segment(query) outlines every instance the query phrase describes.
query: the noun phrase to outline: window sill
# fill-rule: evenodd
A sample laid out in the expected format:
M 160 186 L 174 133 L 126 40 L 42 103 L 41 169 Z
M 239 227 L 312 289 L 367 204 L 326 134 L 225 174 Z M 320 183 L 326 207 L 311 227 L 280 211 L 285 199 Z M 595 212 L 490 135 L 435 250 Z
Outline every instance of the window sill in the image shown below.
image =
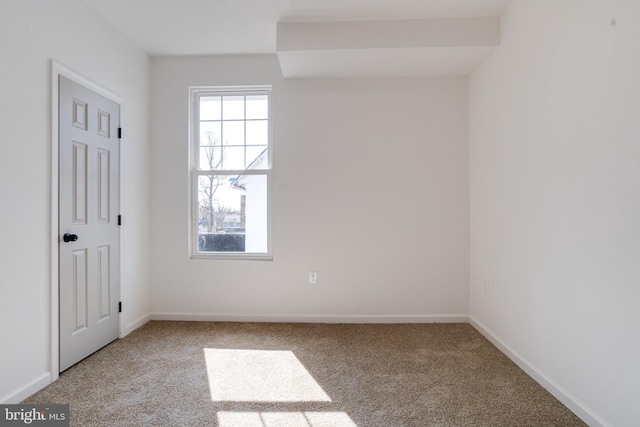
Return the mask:
M 200 260 L 235 260 L 258 261 L 273 261 L 273 256 L 269 254 L 257 254 L 253 253 L 241 254 L 236 253 L 232 254 L 222 253 L 199 253 L 197 254 L 192 254 L 190 258 Z

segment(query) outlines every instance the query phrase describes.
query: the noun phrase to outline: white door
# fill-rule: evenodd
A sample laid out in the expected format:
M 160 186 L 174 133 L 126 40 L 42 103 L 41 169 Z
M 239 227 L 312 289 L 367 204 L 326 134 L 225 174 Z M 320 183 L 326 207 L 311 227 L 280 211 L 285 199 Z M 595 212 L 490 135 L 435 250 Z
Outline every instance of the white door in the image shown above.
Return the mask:
M 119 105 L 61 76 L 59 86 L 59 262 L 60 340 L 60 371 L 64 370 L 116 339 L 119 335 L 119 300 L 120 296 L 118 215 L 119 211 Z

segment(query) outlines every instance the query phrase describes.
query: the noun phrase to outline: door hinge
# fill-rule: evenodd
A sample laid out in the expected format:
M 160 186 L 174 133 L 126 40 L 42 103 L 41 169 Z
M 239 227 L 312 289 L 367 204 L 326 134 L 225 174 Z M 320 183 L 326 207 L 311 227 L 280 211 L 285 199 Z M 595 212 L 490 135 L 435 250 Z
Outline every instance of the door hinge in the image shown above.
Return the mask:
M 122 137 L 122 128 L 119 127 L 118 130 L 118 139 L 121 139 Z
M 122 216 L 120 215 L 118 215 L 117 220 L 117 225 L 120 226 L 122 225 Z
M 121 313 L 122 311 L 122 302 L 119 302 L 118 307 L 118 312 Z

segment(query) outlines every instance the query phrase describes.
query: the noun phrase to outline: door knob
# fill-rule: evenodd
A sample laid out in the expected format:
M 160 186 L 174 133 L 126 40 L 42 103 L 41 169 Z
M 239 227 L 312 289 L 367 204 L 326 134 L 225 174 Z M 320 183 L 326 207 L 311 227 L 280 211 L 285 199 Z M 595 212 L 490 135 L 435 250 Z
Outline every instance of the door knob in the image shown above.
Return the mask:
M 63 241 L 66 242 L 74 242 L 78 240 L 78 236 L 75 234 L 65 233 L 63 236 Z

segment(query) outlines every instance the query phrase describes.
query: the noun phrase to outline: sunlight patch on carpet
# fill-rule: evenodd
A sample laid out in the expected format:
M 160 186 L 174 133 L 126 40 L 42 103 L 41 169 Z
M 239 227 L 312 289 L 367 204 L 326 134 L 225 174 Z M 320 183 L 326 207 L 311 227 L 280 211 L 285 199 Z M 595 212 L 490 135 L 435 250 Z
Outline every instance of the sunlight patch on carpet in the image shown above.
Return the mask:
M 212 401 L 245 402 L 330 402 L 331 399 L 291 351 L 217 349 L 205 348 L 204 351 Z
M 218 412 L 218 423 L 219 427 L 358 427 L 346 413 L 342 412 Z

